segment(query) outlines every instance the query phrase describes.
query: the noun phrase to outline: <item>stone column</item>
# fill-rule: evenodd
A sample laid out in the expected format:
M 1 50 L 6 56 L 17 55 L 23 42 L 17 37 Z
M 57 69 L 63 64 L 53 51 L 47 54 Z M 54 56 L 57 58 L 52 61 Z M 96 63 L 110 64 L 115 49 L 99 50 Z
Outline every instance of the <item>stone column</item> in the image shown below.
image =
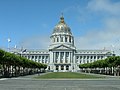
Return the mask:
M 55 52 L 55 59 L 57 62 L 58 64 L 59 60 L 59 53 L 57 52 Z
M 56 52 L 54 52 L 54 63 L 56 63 Z
M 44 64 L 46 59 L 44 55 Z
M 44 58 L 43 60 L 44 55 L 43 57 L 42 55 L 42 63 L 44 63 Z
M 60 52 L 58 52 L 58 64 L 60 61 Z
M 60 56 L 59 54 L 59 63 L 61 63 L 61 52 L 59 52 Z
M 72 51 L 71 56 L 71 61 L 73 65 L 74 61 L 72 60 L 74 60 L 73 53 Z
M 40 64 L 40 57 L 39 59 L 40 56 L 38 54 L 38 61 Z
M 69 36 L 67 36 L 67 42 L 69 42 Z
M 80 63 L 80 56 L 78 54 L 78 63 Z
M 58 69 L 59 70 L 61 70 L 61 66 L 59 64 Z
M 66 66 L 64 64 L 64 71 L 66 71 Z
M 69 43 L 69 37 L 68 35 L 68 40 L 67 40 Z
M 52 63 L 56 62 L 55 61 L 55 53 L 53 51 L 53 62 Z
M 69 54 L 68 63 L 70 63 L 70 51 Z
M 29 60 L 31 60 L 31 55 L 29 55 Z
M 71 51 L 70 54 L 70 62 L 68 63 L 71 63 Z
M 48 56 L 48 63 L 50 63 L 50 56 Z
M 33 61 L 35 61 L 35 56 L 34 54 Z
M 40 56 L 40 63 L 42 63 L 42 56 Z
M 95 61 L 99 60 L 98 59 L 98 55 L 96 53 L 96 57 Z
M 84 64 L 84 56 L 82 56 L 82 64 Z
M 66 55 L 64 51 L 63 62 L 64 64 L 65 62 L 65 57 L 66 59 L 65 55 Z
M 45 56 L 45 63 L 47 63 L 47 56 Z
M 87 63 L 87 60 L 85 55 L 84 58 L 84 62 Z
M 26 57 L 28 60 L 28 55 Z
M 59 52 L 61 53 L 60 56 L 60 63 L 63 63 L 64 55 L 64 53 L 63 52 Z

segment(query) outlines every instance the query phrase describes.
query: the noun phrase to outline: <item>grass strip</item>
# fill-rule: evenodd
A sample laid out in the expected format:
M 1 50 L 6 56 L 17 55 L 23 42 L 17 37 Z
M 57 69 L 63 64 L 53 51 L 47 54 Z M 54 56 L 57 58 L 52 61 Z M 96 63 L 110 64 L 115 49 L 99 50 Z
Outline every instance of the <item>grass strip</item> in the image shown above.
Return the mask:
M 51 73 L 48 73 L 44 75 L 41 75 L 34 78 L 43 79 L 89 79 L 100 78 L 104 78 L 106 77 L 95 75 L 85 74 L 81 73 L 71 72 L 55 72 Z

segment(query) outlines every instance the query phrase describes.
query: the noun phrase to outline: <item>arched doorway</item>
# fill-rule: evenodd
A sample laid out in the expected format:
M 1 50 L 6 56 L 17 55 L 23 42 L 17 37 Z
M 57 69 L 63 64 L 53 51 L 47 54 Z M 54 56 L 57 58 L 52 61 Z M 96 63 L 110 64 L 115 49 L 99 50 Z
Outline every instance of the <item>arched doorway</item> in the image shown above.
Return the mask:
M 61 70 L 64 70 L 64 66 L 62 64 L 61 66 Z
M 66 70 L 69 70 L 69 65 L 67 65 L 66 68 Z
M 56 64 L 56 70 L 60 69 L 59 68 L 58 64 L 57 66 Z

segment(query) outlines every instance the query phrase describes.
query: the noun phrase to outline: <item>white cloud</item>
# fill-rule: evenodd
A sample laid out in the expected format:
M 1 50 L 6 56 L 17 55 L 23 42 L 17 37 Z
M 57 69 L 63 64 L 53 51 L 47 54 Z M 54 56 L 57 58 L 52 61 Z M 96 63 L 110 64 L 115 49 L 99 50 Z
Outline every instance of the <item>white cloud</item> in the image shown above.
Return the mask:
M 119 52 L 120 54 L 119 48 L 120 50 L 120 44 L 119 46 L 120 42 L 118 41 L 120 38 L 120 8 L 119 10 L 120 6 L 120 2 L 111 2 L 111 0 L 90 0 L 92 1 L 88 2 L 88 6 L 86 6 L 87 9 L 86 10 L 90 12 L 88 13 L 100 13 L 96 15 L 101 15 L 103 16 L 99 19 L 97 20 L 101 20 L 103 25 L 104 25 L 104 27 L 99 29 L 100 30 L 93 29 L 95 30 L 91 29 L 87 32 L 87 34 L 81 37 L 81 36 L 76 38 L 76 46 L 81 49 L 97 49 L 95 48 L 100 49 L 106 47 L 107 49 L 111 49 L 116 51 L 116 53 L 120 55 Z M 114 48 L 110 46 L 113 45 L 114 45 Z M 89 18 L 91 18 L 90 16 Z
M 116 15 L 120 15 L 120 8 L 119 10 L 120 6 L 120 2 L 112 2 L 112 0 L 92 0 L 88 3 L 88 7 L 86 8 L 88 8 L 95 11 L 99 12 L 99 11 L 108 13 Z
M 24 48 L 31 49 L 48 49 L 48 47 L 50 44 L 50 38 L 47 36 L 32 36 L 27 38 L 23 40 L 22 41 L 21 46 L 24 46 Z

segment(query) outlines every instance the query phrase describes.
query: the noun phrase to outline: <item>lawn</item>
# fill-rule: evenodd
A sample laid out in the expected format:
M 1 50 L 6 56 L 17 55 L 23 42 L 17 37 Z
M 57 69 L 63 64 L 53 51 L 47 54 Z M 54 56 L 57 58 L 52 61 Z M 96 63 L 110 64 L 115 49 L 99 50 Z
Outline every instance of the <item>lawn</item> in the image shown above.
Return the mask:
M 92 75 L 79 73 L 71 72 L 54 72 L 52 73 L 48 73 L 44 75 L 41 75 L 34 78 L 37 78 L 40 79 L 38 78 L 43 79 L 87 79 L 100 78 L 105 78 L 102 76 Z

